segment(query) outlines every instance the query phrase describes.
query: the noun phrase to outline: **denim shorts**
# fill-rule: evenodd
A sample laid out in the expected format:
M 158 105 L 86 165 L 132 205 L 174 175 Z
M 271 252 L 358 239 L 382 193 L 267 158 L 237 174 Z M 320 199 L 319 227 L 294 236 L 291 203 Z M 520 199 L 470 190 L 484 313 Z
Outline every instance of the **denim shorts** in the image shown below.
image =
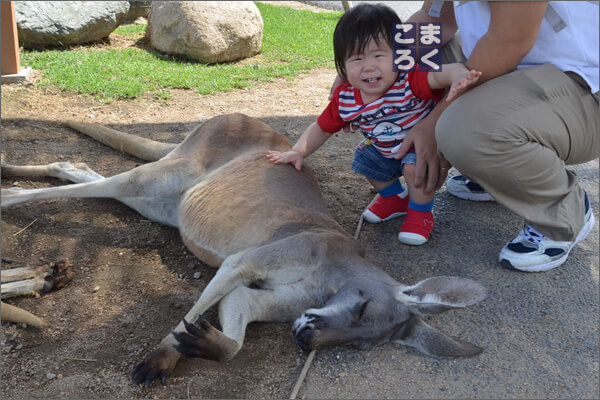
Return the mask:
M 403 164 L 416 164 L 416 153 L 412 152 L 407 153 L 403 159 L 399 160 L 392 158 L 385 158 L 377 151 L 373 145 L 356 148 L 355 156 L 351 170 L 367 177 L 375 181 L 386 182 L 403 175 L 402 168 Z

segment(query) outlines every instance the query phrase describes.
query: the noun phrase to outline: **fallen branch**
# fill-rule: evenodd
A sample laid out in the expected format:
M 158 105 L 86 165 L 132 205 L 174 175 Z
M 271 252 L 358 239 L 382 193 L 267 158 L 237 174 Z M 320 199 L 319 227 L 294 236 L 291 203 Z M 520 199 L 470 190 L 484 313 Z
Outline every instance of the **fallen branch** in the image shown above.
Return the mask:
M 364 219 L 361 213 L 361 215 L 357 228 L 355 232 L 354 238 L 357 240 L 358 240 L 361 230 L 364 220 Z M 371 205 L 375 204 L 374 203 L 377 199 L 379 195 L 376 195 L 372 200 L 367 207 L 367 210 Z
M 38 219 L 36 218 L 29 224 L 14 234 L 13 233 L 13 237 L 16 236 L 17 236 L 33 225 Z
M 296 399 L 296 397 L 301 385 L 303 382 L 311 365 L 313 359 L 316 352 L 316 350 L 312 350 L 309 354 L 302 370 L 294 388 L 290 397 L 290 399 Z
M 66 357 L 65 355 L 64 359 L 76 361 L 93 362 L 97 362 L 97 359 L 88 359 L 82 358 Z

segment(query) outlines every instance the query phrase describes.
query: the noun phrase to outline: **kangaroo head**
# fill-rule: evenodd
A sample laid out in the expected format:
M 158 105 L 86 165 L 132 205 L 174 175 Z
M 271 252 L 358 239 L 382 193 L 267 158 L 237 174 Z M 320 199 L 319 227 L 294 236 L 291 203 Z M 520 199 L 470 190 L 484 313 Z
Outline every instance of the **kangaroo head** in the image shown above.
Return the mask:
M 351 280 L 329 299 L 323 308 L 308 310 L 294 322 L 293 333 L 297 344 L 305 350 L 334 345 L 351 345 L 361 349 L 365 349 L 385 343 L 392 342 L 414 347 L 427 354 L 447 357 L 470 356 L 480 353 L 482 349 L 467 342 L 451 338 L 433 328 L 420 319 L 419 315 L 438 313 L 449 309 L 464 307 L 477 303 L 486 297 L 486 289 L 472 280 L 450 277 L 437 277 L 424 280 L 412 286 L 406 286 L 387 281 L 373 281 L 363 277 Z

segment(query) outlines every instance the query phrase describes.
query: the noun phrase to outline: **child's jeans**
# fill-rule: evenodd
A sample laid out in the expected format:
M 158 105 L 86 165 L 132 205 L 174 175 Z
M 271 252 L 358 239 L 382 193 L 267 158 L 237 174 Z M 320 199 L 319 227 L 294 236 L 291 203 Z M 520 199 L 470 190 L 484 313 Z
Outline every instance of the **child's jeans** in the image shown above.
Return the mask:
M 403 164 L 407 163 L 412 164 L 416 164 L 416 153 L 412 152 L 407 153 L 403 159 L 399 160 L 392 158 L 385 158 L 371 145 L 361 145 L 356 150 L 354 159 L 351 170 L 367 177 L 375 181 L 386 182 L 403 175 Z

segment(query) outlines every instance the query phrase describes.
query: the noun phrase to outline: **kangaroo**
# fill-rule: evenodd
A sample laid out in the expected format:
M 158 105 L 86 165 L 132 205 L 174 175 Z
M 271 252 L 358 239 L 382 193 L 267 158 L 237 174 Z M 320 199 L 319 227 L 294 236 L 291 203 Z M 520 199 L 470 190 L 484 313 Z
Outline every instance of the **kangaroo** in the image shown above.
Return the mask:
M 300 173 L 290 165 L 273 164 L 265 157 L 268 150 L 288 151 L 290 144 L 284 136 L 257 119 L 240 114 L 231 114 L 213 118 L 198 126 L 180 145 L 160 143 L 99 126 L 69 121 L 69 126 L 107 145 L 151 162 L 106 179 L 83 164 L 55 163 L 43 166 L 2 166 L 2 176 L 52 176 L 75 182 L 69 185 L 27 190 L 16 188 L 2 189 L 1 203 L 3 207 L 31 201 L 73 197 L 100 197 L 117 199 L 149 219 L 178 228 L 184 243 L 202 262 L 219 269 L 182 320 L 132 372 L 131 379 L 134 384 L 149 384 L 156 379 L 163 384 L 181 356 L 224 361 L 233 358 L 242 346 L 247 324 L 254 321 L 294 321 L 292 330 L 296 343 L 304 350 L 336 345 L 349 345 L 364 349 L 390 342 L 413 347 L 429 355 L 444 357 L 475 356 L 483 349 L 460 339 L 453 339 L 424 322 L 420 316 L 475 304 L 486 298 L 486 289 L 474 281 L 455 277 L 432 277 L 410 286 L 402 284 L 364 258 L 364 251 L 358 242 L 333 220 L 326 208 L 313 172 L 306 165 Z M 217 302 L 222 330 L 218 330 L 200 316 Z

